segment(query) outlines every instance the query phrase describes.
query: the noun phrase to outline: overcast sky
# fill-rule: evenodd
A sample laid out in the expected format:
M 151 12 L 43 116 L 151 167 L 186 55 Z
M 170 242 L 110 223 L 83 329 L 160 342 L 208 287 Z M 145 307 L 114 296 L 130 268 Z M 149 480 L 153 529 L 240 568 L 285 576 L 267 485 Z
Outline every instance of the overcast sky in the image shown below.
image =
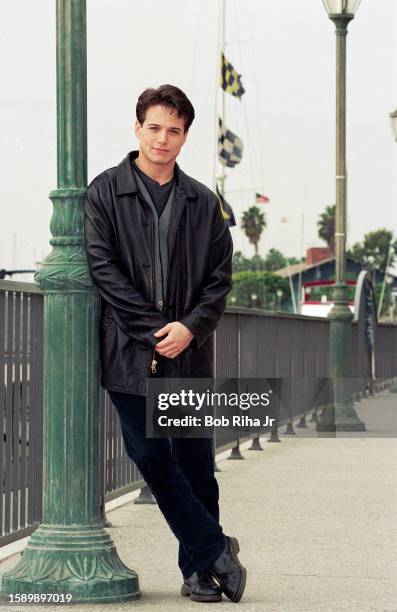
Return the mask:
M 264 206 L 268 224 L 259 247 L 262 255 L 274 246 L 290 256 L 298 256 L 310 246 L 323 246 L 317 235 L 317 216 L 335 200 L 335 34 L 321 0 L 226 0 L 226 55 L 241 75 L 246 92 L 241 101 L 226 95 L 226 125 L 244 140 L 243 163 L 227 172 L 226 195 L 239 221 L 243 211 L 253 204 L 255 191 L 263 191 L 271 200 Z M 170 82 L 184 89 L 196 108 L 196 118 L 179 162 L 184 171 L 213 187 L 218 57 L 218 3 L 213 0 L 87 0 L 88 47 L 88 132 L 89 180 L 106 168 L 118 164 L 128 151 L 137 147 L 133 132 L 136 99 L 144 88 Z M 0 16 L 1 142 L 1 222 L 0 267 L 29 266 L 51 250 L 49 224 L 53 208 L 47 194 L 56 187 L 55 0 L 1 2 Z M 348 191 L 348 244 L 362 239 L 365 233 L 385 226 L 397 233 L 397 144 L 393 140 L 388 115 L 397 105 L 396 0 L 362 0 L 348 34 L 348 102 L 347 127 Z M 235 247 L 252 256 L 254 250 L 238 227 L 232 229 Z M 288 224 L 279 223 L 286 216 Z

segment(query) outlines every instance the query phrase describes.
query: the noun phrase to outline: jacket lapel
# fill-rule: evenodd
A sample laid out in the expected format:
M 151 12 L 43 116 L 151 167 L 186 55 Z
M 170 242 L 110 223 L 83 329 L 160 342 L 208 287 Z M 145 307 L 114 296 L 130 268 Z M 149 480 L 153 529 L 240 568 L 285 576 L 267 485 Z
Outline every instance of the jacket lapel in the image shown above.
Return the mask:
M 168 239 L 169 256 L 171 257 L 175 241 L 177 230 L 188 199 L 197 199 L 199 195 L 192 182 L 179 167 L 178 164 L 175 164 L 175 192 L 171 217 L 169 226 Z M 136 193 L 139 191 L 132 165 L 132 161 L 138 156 L 139 151 L 133 151 L 128 154 L 117 167 L 117 195 L 122 195 Z
M 122 195 L 134 193 L 138 192 L 138 187 L 136 181 L 135 175 L 132 166 L 132 160 L 136 158 L 138 154 L 137 150 L 128 154 L 117 167 L 117 195 Z
M 182 216 L 187 203 L 188 199 L 194 199 L 198 198 L 198 194 L 193 185 L 187 179 L 186 175 L 181 170 L 177 164 L 175 166 L 175 177 L 176 185 L 172 213 L 169 226 L 168 242 L 169 254 L 171 258 L 177 231 Z

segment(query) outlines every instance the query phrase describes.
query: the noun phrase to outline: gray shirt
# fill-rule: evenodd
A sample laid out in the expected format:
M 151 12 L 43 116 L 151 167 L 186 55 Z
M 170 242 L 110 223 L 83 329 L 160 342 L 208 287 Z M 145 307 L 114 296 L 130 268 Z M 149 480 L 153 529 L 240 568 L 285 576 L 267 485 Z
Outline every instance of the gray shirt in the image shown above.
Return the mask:
M 162 185 L 143 172 L 137 165 L 134 160 L 132 164 L 135 172 L 137 172 L 143 181 L 147 189 L 156 208 L 159 218 L 162 213 L 167 202 L 173 186 L 174 177 L 169 181 Z

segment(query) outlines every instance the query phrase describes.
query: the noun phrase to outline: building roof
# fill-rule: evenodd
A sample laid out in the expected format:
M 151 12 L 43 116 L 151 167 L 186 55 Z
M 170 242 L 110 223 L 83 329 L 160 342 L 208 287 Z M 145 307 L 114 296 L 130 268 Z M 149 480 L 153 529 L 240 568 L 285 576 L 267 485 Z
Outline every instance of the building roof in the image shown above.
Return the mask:
M 308 264 L 304 262 L 285 267 L 275 271 L 273 273 L 285 278 L 291 276 L 295 275 L 312 268 L 316 268 L 324 264 L 334 261 L 336 257 L 332 257 L 323 260 L 314 264 Z

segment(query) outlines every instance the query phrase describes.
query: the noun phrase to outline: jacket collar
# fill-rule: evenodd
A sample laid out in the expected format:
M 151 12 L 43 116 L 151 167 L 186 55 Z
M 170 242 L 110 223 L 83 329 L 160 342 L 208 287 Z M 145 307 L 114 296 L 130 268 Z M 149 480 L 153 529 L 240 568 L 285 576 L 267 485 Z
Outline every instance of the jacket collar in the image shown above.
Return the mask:
M 117 167 L 117 195 L 122 195 L 136 193 L 139 191 L 132 165 L 132 161 L 138 157 L 139 151 L 133 151 L 127 154 L 127 155 Z M 182 194 L 189 198 L 197 198 L 199 195 L 190 178 L 179 168 L 178 164 L 175 164 L 175 169 L 176 189 Z

